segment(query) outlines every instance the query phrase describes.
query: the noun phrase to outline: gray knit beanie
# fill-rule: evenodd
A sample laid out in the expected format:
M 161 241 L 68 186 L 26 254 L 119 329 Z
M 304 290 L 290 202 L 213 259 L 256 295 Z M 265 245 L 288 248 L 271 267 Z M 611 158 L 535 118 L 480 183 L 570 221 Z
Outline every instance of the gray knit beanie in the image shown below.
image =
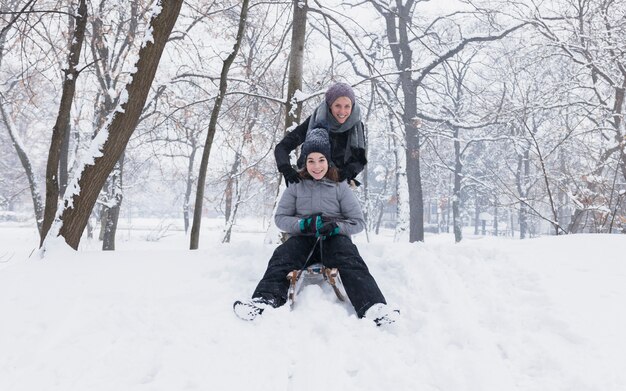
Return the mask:
M 335 100 L 341 97 L 345 97 L 349 98 L 354 106 L 355 102 L 355 95 L 352 87 L 348 84 L 340 82 L 329 87 L 325 94 L 325 98 L 326 104 L 330 107 Z
M 327 130 L 322 128 L 315 128 L 310 130 L 307 134 L 304 142 L 301 149 L 302 156 L 306 159 L 310 153 L 315 152 L 320 153 L 325 156 L 330 165 L 331 159 L 331 149 L 330 144 L 329 135 Z

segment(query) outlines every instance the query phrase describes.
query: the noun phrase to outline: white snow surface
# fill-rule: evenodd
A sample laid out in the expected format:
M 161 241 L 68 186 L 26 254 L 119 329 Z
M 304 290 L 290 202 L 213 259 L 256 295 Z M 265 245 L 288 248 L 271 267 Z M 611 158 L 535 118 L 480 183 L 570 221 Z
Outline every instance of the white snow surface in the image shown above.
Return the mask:
M 27 255 L 36 242 L 32 230 L 0 226 L 0 390 L 247 390 L 409 390 L 434 391 L 539 390 L 614 391 L 626 389 L 626 309 L 626 235 L 576 235 L 525 240 L 471 237 L 456 245 L 450 235 L 428 236 L 424 244 L 393 243 L 392 232 L 382 236 L 370 235 L 371 244 L 360 234 L 354 239 L 388 301 L 402 310 L 401 322 L 386 328 L 377 328 L 370 320 L 358 319 L 349 305 L 339 303 L 327 286 L 306 285 L 294 309 L 282 308 L 264 313 L 259 322 L 246 322 L 234 317 L 232 301 L 249 297 L 263 273 L 275 246 L 263 244 L 264 233 L 234 233 L 232 244 L 219 244 L 219 232 L 201 239 L 201 250 L 189 252 L 183 233 L 154 243 L 118 240 L 118 252 L 100 252 L 96 241 L 77 252 L 54 247 L 43 260 Z

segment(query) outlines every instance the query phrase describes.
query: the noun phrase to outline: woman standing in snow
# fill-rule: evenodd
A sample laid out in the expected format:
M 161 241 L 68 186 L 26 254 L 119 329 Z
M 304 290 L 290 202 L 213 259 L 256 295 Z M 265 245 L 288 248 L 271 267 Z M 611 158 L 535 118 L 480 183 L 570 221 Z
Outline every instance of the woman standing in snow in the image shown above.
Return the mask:
M 302 155 L 306 157 L 306 166 L 298 174 L 299 180 L 285 190 L 279 202 L 275 218 L 275 225 L 292 236 L 277 248 L 270 260 L 265 274 L 255 290 L 250 300 L 238 301 L 234 303 L 235 313 L 242 319 L 253 320 L 267 308 L 278 307 L 286 303 L 289 283 L 286 277 L 290 271 L 302 269 L 307 261 L 307 256 L 315 245 L 317 238 L 323 240 L 323 260 L 324 266 L 338 269 L 346 292 L 359 318 L 363 317 L 374 320 L 377 325 L 394 322 L 400 312 L 387 306 L 384 297 L 349 236 L 363 230 L 365 225 L 361 208 L 355 195 L 345 181 L 339 181 L 338 169 L 329 165 L 331 150 L 328 132 L 321 128 L 315 128 L 308 132 L 307 138 L 302 147 Z M 316 247 L 309 264 L 319 262 L 319 247 Z
M 287 185 L 298 183 L 301 178 L 298 172 L 291 166 L 289 154 L 305 141 L 307 133 L 311 130 L 317 128 L 325 128 L 329 133 L 332 162 L 338 171 L 338 181 L 354 181 L 356 185 L 361 184 L 354 179 L 364 168 L 367 163 L 365 147 L 364 126 L 361 120 L 360 108 L 355 99 L 355 95 L 351 86 L 345 83 L 336 83 L 328 88 L 325 94 L 325 99 L 306 120 L 285 136 L 275 147 L 275 157 L 278 169 L 283 175 Z M 305 154 L 303 152 L 297 162 L 298 169 L 302 169 L 304 165 Z

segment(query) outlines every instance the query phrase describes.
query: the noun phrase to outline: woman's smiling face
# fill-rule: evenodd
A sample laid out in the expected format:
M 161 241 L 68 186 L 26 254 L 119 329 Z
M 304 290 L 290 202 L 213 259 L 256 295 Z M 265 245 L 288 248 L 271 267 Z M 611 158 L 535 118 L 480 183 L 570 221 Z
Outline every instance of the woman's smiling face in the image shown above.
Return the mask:
M 343 96 L 338 98 L 331 104 L 330 109 L 333 116 L 337 121 L 338 123 L 343 124 L 347 119 L 350 115 L 352 110 L 352 101 L 347 97 Z

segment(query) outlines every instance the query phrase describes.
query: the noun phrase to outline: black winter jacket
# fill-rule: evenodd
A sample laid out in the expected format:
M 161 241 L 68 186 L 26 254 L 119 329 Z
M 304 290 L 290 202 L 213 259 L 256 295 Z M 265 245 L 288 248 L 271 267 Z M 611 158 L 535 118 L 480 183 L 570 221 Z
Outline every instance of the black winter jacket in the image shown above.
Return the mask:
M 364 168 L 367 163 L 366 155 L 366 151 L 361 149 L 357 150 L 352 150 L 352 155 L 346 163 L 344 157 L 346 148 L 348 132 L 336 134 L 329 131 L 331 145 L 332 163 L 341 171 L 345 173 L 348 180 L 354 179 Z M 308 128 L 311 117 L 309 116 L 307 119 L 290 132 L 279 142 L 275 148 L 275 156 L 277 167 L 290 163 L 289 154 L 305 141 Z M 297 162 L 298 168 L 304 167 L 304 157 L 301 155 Z

